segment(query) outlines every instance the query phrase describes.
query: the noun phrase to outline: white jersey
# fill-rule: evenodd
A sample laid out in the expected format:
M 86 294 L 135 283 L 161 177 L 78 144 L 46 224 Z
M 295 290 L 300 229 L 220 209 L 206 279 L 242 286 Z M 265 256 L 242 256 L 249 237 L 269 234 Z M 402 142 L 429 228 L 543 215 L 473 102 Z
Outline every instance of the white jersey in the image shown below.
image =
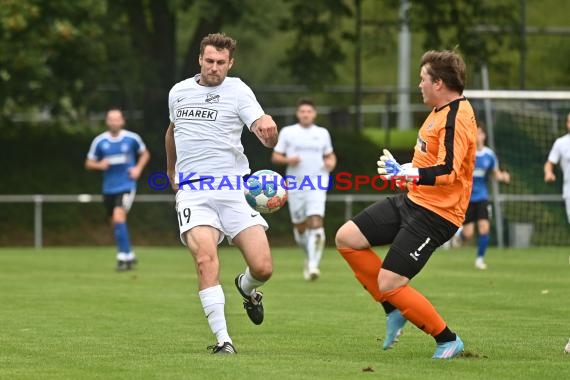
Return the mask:
M 563 197 L 566 199 L 570 199 L 570 133 L 569 133 L 557 139 L 554 143 L 548 157 L 548 161 L 549 161 L 555 164 L 559 164 L 562 170 L 563 174 Z
M 250 128 L 254 121 L 263 116 L 264 112 L 250 88 L 238 78 L 228 77 L 218 86 L 211 87 L 198 84 L 199 74 L 194 77 L 177 83 L 170 91 L 168 100 L 170 120 L 174 125 L 174 135 L 177 157 L 176 168 L 177 176 L 176 181 L 187 179 L 192 180 L 204 176 L 219 178 L 226 176 L 235 177 L 250 173 L 250 168 L 241 143 L 241 136 L 244 124 Z
M 293 125 L 284 127 L 280 132 L 278 142 L 274 149 L 275 152 L 283 154 L 289 157 L 296 156 L 300 157 L 300 162 L 294 166 L 288 166 L 286 172 L 287 176 L 294 176 L 298 186 L 305 176 L 309 176 L 313 182 L 314 187 L 319 186 L 318 180 L 322 186 L 328 186 L 328 178 L 329 174 L 326 170 L 324 164 L 324 156 L 333 152 L 333 149 L 330 135 L 327 129 L 314 125 L 307 127 L 303 127 L 298 123 Z

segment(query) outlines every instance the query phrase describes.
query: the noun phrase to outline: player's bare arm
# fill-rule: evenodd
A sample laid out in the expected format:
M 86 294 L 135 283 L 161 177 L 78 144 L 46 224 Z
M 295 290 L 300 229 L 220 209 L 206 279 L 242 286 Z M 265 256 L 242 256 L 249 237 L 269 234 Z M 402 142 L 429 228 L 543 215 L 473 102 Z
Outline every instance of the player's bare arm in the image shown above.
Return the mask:
M 278 139 L 278 135 L 277 126 L 273 119 L 270 115 L 263 115 L 253 123 L 251 127 L 251 131 L 255 134 L 264 146 L 268 148 L 273 148 L 277 143 Z
M 544 181 L 548 183 L 548 182 L 552 182 L 556 181 L 556 177 L 554 173 L 554 164 L 547 160 L 544 166 Z
M 178 186 L 175 182 L 175 176 L 176 178 L 175 170 L 175 166 L 177 158 L 174 137 L 174 123 L 171 122 L 168 127 L 165 137 L 165 145 L 167 164 L 167 173 L 173 190 L 176 191 L 178 190 Z
M 271 160 L 273 164 L 278 165 L 283 165 L 296 166 L 301 160 L 299 156 L 287 156 L 284 154 L 277 152 L 273 151 Z
M 337 163 L 337 158 L 333 151 L 332 152 L 328 154 L 323 156 L 325 170 L 328 172 L 332 172 L 335 168 Z
M 508 184 L 510 183 L 510 173 L 506 171 L 502 171 L 502 170 L 497 169 L 493 171 L 493 175 L 496 181 L 503 182 L 503 183 Z
M 144 168 L 148 163 L 150 159 L 150 153 L 148 149 L 146 149 L 141 153 L 140 152 L 139 157 L 137 163 L 134 167 L 130 168 L 129 171 L 130 178 L 134 180 L 138 180 Z
M 96 160 L 87 158 L 85 162 L 85 168 L 88 170 L 97 170 L 104 171 L 108 169 L 109 167 L 109 163 L 107 159 Z

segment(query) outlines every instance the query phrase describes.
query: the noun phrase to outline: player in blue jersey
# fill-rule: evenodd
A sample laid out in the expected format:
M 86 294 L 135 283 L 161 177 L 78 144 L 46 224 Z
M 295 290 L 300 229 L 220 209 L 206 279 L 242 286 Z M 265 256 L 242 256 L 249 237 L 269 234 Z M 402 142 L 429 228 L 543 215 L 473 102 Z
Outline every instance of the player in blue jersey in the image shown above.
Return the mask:
M 125 122 L 121 109 L 112 108 L 107 112 L 106 119 L 107 131 L 97 136 L 92 143 L 85 164 L 86 170 L 98 170 L 103 171 L 103 183 L 102 190 L 105 206 L 113 227 L 118 251 L 117 256 L 117 271 L 132 270 L 137 261 L 131 247 L 127 223 L 127 214 L 133 202 L 136 190 L 136 182 L 150 158 L 150 154 L 139 135 L 123 129 Z
M 475 223 L 476 221 L 479 235 L 478 240 L 477 257 L 475 263 L 475 267 L 483 270 L 487 268 L 484 258 L 489 240 L 490 223 L 489 218 L 488 190 L 487 185 L 489 176 L 492 175 L 495 180 L 508 184 L 510 181 L 510 173 L 500 170 L 498 160 L 493 150 L 484 145 L 486 137 L 486 133 L 483 125 L 479 122 L 477 134 L 477 146 L 475 166 L 473 177 L 473 186 L 470 201 L 462 228 L 458 230 L 452 242 L 454 246 L 460 246 L 464 242 L 472 238 L 474 234 Z

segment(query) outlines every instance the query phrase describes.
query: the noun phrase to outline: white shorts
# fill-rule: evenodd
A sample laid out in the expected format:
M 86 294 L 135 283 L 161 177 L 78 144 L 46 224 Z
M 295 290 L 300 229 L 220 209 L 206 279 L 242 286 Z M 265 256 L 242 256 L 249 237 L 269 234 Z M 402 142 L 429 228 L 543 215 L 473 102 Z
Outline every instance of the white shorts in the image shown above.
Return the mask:
M 566 211 L 567 215 L 568 223 L 570 223 L 570 198 L 566 198 L 565 201 Z
M 227 236 L 230 243 L 233 238 L 242 231 L 247 228 L 256 225 L 262 225 L 266 231 L 268 229 L 268 225 L 264 218 L 256 211 L 249 206 L 245 198 L 243 190 L 179 190 L 176 195 L 176 208 L 181 240 L 184 245 L 187 245 L 183 234 L 194 227 L 203 225 L 207 226 L 211 226 L 217 229 L 221 232 L 218 244 Z
M 300 191 L 288 191 L 288 205 L 292 223 L 296 224 L 304 222 L 309 216 L 316 215 L 324 217 L 325 213 L 326 194 L 326 190 L 304 190 Z

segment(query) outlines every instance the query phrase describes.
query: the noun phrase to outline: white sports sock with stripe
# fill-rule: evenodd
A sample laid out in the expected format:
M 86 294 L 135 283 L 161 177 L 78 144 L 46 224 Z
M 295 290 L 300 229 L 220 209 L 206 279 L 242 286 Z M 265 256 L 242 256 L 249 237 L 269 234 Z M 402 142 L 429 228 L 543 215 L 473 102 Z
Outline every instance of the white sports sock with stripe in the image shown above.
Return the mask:
M 217 338 L 218 343 L 222 343 L 227 342 L 232 343 L 232 341 L 227 330 L 227 327 L 224 310 L 225 304 L 225 297 L 221 285 L 216 285 L 199 291 L 199 296 L 211 330 Z

